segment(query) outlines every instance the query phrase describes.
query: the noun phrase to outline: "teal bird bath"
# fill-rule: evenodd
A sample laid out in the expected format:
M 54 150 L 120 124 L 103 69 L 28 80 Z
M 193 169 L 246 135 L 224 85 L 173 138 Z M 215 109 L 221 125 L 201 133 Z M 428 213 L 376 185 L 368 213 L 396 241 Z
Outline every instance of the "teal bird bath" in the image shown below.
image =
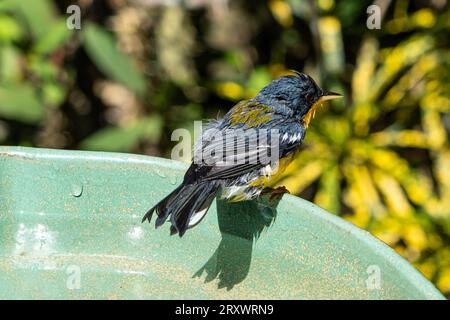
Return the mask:
M 155 231 L 153 224 L 141 223 L 142 215 L 181 181 L 186 165 L 168 160 L 138 155 L 9 147 L 0 147 L 0 280 L 0 298 L 19 299 L 443 299 L 438 290 L 407 262 L 387 246 L 366 232 L 310 203 L 294 196 L 286 195 L 275 207 L 256 201 L 230 204 L 216 200 L 204 220 L 181 238 L 169 235 L 168 224 Z

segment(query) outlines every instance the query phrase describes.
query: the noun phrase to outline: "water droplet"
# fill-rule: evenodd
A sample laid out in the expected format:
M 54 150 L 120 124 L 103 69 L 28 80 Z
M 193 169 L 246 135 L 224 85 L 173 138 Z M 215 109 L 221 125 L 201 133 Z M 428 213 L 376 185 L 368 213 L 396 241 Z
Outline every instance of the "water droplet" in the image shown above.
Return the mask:
M 162 178 L 166 178 L 166 176 L 163 171 L 162 171 L 159 169 L 155 169 L 155 173 L 160 177 Z
M 177 182 L 177 177 L 175 176 L 171 176 L 173 175 L 169 176 L 169 182 L 173 185 L 175 185 Z
M 72 185 L 71 194 L 75 197 L 80 197 L 82 195 L 83 189 L 83 185 L 81 184 L 74 184 Z

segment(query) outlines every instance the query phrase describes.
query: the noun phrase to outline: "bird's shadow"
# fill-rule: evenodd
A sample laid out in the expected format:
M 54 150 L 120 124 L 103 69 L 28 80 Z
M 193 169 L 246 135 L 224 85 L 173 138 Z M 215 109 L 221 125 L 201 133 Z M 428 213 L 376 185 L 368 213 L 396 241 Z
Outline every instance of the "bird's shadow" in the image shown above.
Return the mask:
M 262 231 L 270 226 L 275 220 L 277 213 L 277 208 L 280 198 L 270 201 L 265 196 L 254 200 L 230 203 L 224 200 L 216 200 L 217 208 L 218 223 L 222 238 L 216 250 L 206 263 L 195 273 L 193 277 L 201 277 L 205 271 L 206 275 L 205 282 L 210 282 L 217 278 L 219 279 L 218 287 L 230 290 L 237 284 L 243 281 L 247 276 L 250 269 L 253 245 L 256 240 L 262 235 Z

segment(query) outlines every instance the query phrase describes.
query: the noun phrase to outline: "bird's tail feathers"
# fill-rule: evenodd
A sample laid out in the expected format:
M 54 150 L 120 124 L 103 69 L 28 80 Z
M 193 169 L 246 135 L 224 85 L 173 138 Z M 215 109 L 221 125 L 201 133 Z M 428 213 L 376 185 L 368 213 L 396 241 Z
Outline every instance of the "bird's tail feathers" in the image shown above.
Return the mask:
M 204 181 L 206 182 L 191 184 L 182 184 L 173 191 L 147 212 L 143 218 L 142 223 L 146 220 L 150 222 L 154 211 L 158 216 L 155 223 L 155 227 L 161 226 L 170 216 L 171 226 L 171 234 L 178 233 L 180 237 L 183 236 L 187 229 L 193 227 L 201 221 L 206 214 L 219 188 L 218 183 L 213 181 Z

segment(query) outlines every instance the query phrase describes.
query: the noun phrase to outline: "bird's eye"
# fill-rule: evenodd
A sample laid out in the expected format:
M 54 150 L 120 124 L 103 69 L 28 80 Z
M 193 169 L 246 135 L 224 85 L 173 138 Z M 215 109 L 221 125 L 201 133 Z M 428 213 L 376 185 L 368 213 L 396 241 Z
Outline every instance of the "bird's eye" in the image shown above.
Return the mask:
M 282 96 L 278 96 L 277 99 L 279 102 L 285 102 L 288 100 L 286 98 Z
M 307 94 L 305 97 L 305 98 L 308 103 L 312 103 L 313 101 L 313 96 L 311 94 Z

